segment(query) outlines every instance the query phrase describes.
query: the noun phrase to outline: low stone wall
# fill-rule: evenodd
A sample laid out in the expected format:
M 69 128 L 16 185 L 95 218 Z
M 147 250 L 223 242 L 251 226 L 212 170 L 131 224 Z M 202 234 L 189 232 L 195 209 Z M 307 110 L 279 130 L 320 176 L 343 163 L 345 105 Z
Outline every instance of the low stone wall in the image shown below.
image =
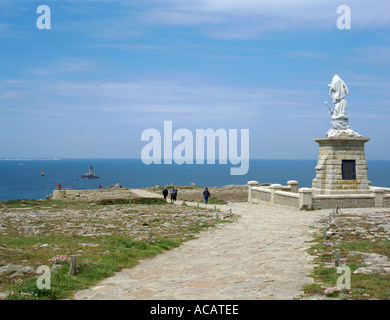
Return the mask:
M 290 192 L 280 191 L 275 191 L 274 199 L 274 203 L 294 208 L 299 209 L 299 194 Z
M 274 204 L 278 204 L 296 208 L 299 208 L 299 194 L 297 193 L 291 192 L 291 188 L 275 184 L 276 185 L 257 187 L 251 187 L 251 198 L 249 201 L 253 203 L 260 203 L 267 204 L 273 206 Z
M 248 181 L 248 202 L 253 203 L 266 204 L 271 206 L 280 205 L 301 209 L 334 209 L 336 205 L 340 208 L 357 208 L 380 207 L 390 207 L 390 188 L 370 187 L 369 193 L 365 194 L 320 194 L 315 194 L 311 188 L 298 188 L 298 184 L 295 180 L 292 185 L 290 180 L 287 186 L 283 186 L 279 184 L 274 184 L 266 186 L 259 186 L 258 181 Z
M 55 199 L 59 199 L 62 198 L 66 196 L 66 191 L 68 190 L 53 190 L 53 197 L 51 198 Z
M 252 198 L 254 202 L 254 203 L 258 203 L 259 201 L 269 203 L 271 202 L 271 190 L 269 189 L 258 187 L 253 187 L 252 190 Z
M 85 194 L 89 191 L 87 190 L 68 190 L 64 189 L 66 190 L 53 190 L 53 199 L 60 199 L 69 196 L 80 195 L 84 193 Z
M 390 194 L 388 194 L 384 196 L 384 205 L 382 206 L 386 207 L 390 207 Z
M 350 195 L 316 195 L 312 197 L 312 207 L 316 209 L 324 209 L 335 208 L 337 204 L 338 208 L 362 208 L 375 207 L 375 196 L 370 194 L 366 194 L 358 195 L 348 194 Z

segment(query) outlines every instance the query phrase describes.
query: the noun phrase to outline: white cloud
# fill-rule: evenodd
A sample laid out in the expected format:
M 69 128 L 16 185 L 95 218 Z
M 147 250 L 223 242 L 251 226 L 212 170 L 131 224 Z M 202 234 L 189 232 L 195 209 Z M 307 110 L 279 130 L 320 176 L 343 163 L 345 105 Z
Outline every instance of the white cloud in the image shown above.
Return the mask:
M 305 79 L 297 78 L 293 88 L 271 83 L 264 79 L 264 83 L 251 86 L 229 85 L 209 79 L 201 79 L 197 76 L 172 74 L 163 76 L 148 74 L 134 79 L 121 81 L 94 81 L 90 80 L 80 81 L 63 81 L 43 78 L 30 80 L 7 79 L 0 81 L 0 105 L 3 119 L 16 114 L 24 116 L 42 114 L 56 122 L 72 119 L 77 122 L 81 119 L 91 117 L 97 121 L 107 120 L 121 122 L 127 119 L 139 119 L 138 125 L 148 125 L 165 117 L 169 119 L 181 119 L 183 123 L 200 123 L 206 120 L 210 123 L 216 123 L 228 126 L 232 123 L 239 123 L 242 127 L 259 122 L 263 125 L 272 127 L 272 123 L 280 127 L 285 125 L 293 126 L 294 121 L 304 122 L 308 119 L 327 117 L 327 109 L 322 102 L 328 98 L 327 82 L 320 83 L 305 83 Z M 347 99 L 350 103 L 350 108 L 355 116 L 367 115 L 367 102 L 369 100 L 371 116 L 379 118 L 389 114 L 387 106 L 390 101 L 388 90 L 390 78 L 363 74 L 350 73 L 340 74 L 346 81 L 351 91 Z M 55 118 L 57 114 L 63 114 L 68 116 Z
M 208 34 L 220 38 L 255 38 L 261 36 L 264 32 L 286 30 L 292 30 L 306 28 L 311 31 L 336 29 L 337 18 L 341 15 L 336 12 L 339 5 L 347 5 L 351 8 L 352 28 L 383 28 L 390 25 L 390 3 L 379 0 L 368 1 L 364 0 L 345 0 L 341 2 L 337 0 L 275 0 L 271 1 L 265 0 L 198 0 L 186 1 L 173 0 L 165 2 L 165 6 L 161 5 L 156 9 L 152 9 L 144 14 L 149 23 L 177 25 L 198 26 L 208 26 Z
M 87 114 L 91 114 L 95 119 L 103 119 L 107 117 L 121 121 L 125 119 L 140 118 L 144 121 L 161 120 L 162 115 L 169 117 L 185 119 L 189 123 L 196 120 L 203 121 L 203 115 L 207 115 L 207 121 L 232 123 L 232 121 L 247 122 L 264 117 L 273 117 L 276 111 L 279 117 L 287 117 L 298 112 L 310 112 L 314 110 L 309 103 L 316 98 L 316 92 L 304 89 L 298 90 L 266 86 L 239 87 L 181 78 L 159 80 L 151 79 L 128 81 L 107 82 L 91 81 L 47 81 L 35 82 L 25 86 L 15 89 L 11 92 L 13 98 L 19 95 L 19 99 L 10 100 L 10 103 L 19 106 L 17 109 L 24 113 L 41 111 L 43 115 L 48 110 L 55 110 L 59 112 L 66 112 L 74 118 L 79 119 Z
M 383 68 L 384 67 L 388 67 L 390 63 L 390 48 L 387 44 L 386 46 L 381 45 L 378 45 L 374 46 L 370 46 L 353 50 L 355 56 L 350 58 L 357 61 L 359 61 L 368 62 L 375 65 L 379 65 Z
M 53 16 L 53 22 L 57 31 L 83 33 L 98 39 L 122 42 L 144 39 L 153 28 L 163 26 L 177 26 L 193 28 L 197 32 L 216 38 L 247 39 L 262 37 L 266 33 L 275 31 L 304 30 L 315 31 L 336 30 L 336 22 L 339 15 L 336 11 L 339 5 L 349 5 L 352 13 L 352 29 L 369 28 L 385 28 L 390 26 L 390 2 L 381 0 L 293 0 L 185 0 L 108 1 L 110 0 L 74 1 L 51 1 L 47 3 L 53 6 L 53 13 L 65 17 L 60 19 Z M 18 19 L 24 19 L 23 25 L 31 19 L 31 15 L 23 5 L 16 6 L 16 2 L 1 0 L 0 5 L 0 12 L 4 11 L 8 15 L 7 20 L 0 22 L 0 37 L 15 35 L 29 37 L 21 31 Z M 16 30 L 20 33 L 12 33 L 8 35 L 9 30 Z
M 52 61 L 43 66 L 37 68 L 33 68 L 28 71 L 37 76 L 46 76 L 59 75 L 59 73 L 66 74 L 77 73 L 84 72 L 82 73 L 94 71 L 96 67 L 96 63 L 94 60 L 88 59 L 69 57 L 71 58 L 59 58 Z

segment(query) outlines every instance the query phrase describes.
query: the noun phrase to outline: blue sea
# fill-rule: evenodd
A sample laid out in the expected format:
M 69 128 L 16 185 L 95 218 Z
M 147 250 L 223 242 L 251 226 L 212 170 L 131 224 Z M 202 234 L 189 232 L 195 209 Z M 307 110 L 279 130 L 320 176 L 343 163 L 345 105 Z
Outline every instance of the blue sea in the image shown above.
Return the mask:
M 299 180 L 299 187 L 310 187 L 315 174 L 315 167 L 318 160 L 251 160 L 248 173 L 241 176 L 230 175 L 231 164 L 223 165 L 216 164 L 212 165 L 154 165 L 156 164 L 146 165 L 137 159 L 61 159 L 59 160 L 0 160 L 0 200 L 19 199 L 43 199 L 55 189 L 59 182 L 63 188 L 72 189 L 97 189 L 100 183 L 103 189 L 113 184 L 118 183 L 127 188 L 140 188 L 157 185 L 162 186 L 173 184 L 182 185 L 194 183 L 201 186 L 208 187 L 236 184 L 245 184 L 250 180 L 255 180 L 261 183 L 279 183 L 285 185 L 288 180 Z M 390 160 L 370 160 L 368 164 L 368 178 L 374 186 L 390 187 Z M 88 172 L 90 164 L 99 179 L 81 179 L 81 175 Z M 40 174 L 44 169 L 44 177 Z

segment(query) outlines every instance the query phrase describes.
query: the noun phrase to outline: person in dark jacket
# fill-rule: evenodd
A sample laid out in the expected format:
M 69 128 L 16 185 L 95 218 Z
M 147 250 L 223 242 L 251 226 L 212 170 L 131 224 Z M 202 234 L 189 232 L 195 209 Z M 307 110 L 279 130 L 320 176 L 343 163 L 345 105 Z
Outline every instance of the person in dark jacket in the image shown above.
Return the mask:
M 211 195 L 207 187 L 206 187 L 204 191 L 203 190 L 203 195 L 205 203 L 206 204 L 208 203 L 208 199 Z
M 162 192 L 163 196 L 164 196 L 164 200 L 166 200 L 168 193 L 168 192 L 167 188 L 164 188 Z

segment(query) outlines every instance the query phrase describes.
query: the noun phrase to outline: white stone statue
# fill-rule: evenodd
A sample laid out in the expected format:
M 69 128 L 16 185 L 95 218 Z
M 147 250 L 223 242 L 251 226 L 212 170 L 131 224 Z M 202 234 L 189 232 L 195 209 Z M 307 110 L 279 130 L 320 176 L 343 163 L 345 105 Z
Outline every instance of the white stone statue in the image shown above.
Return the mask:
M 333 78 L 331 84 L 328 85 L 329 90 L 329 94 L 332 98 L 335 105 L 334 111 L 329 105 L 328 102 L 324 102 L 328 107 L 332 118 L 331 122 L 332 128 L 327 132 L 326 137 L 348 136 L 355 137 L 362 137 L 357 133 L 350 128 L 348 118 L 346 114 L 346 109 L 348 105 L 345 96 L 349 93 L 349 89 L 343 80 L 336 74 Z
M 349 90 L 344 81 L 336 74 L 332 79 L 332 83 L 328 85 L 329 90 L 329 94 L 332 98 L 335 105 L 335 109 L 334 111 L 330 109 L 330 112 L 332 116 L 332 119 L 348 119 L 346 115 L 346 109 L 348 105 L 347 101 L 346 101 L 345 97 L 349 92 Z

